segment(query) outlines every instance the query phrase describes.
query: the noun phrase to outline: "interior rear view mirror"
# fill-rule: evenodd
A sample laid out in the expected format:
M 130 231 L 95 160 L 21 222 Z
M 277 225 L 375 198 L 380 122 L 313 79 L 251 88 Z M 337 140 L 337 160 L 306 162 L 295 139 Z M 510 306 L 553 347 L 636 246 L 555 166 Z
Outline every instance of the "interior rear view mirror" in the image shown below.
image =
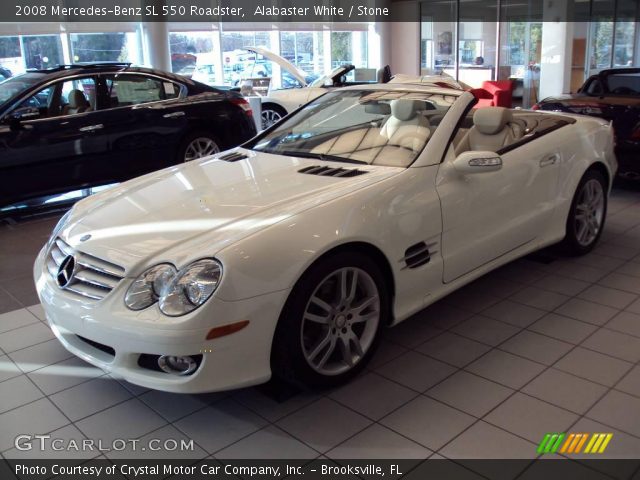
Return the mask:
M 370 114 L 381 115 L 391 115 L 391 108 L 388 103 L 370 102 L 365 104 L 365 112 Z
M 468 151 L 460 154 L 454 161 L 454 166 L 457 171 L 464 174 L 471 174 L 497 171 L 502 168 L 502 159 L 497 153 L 488 151 Z

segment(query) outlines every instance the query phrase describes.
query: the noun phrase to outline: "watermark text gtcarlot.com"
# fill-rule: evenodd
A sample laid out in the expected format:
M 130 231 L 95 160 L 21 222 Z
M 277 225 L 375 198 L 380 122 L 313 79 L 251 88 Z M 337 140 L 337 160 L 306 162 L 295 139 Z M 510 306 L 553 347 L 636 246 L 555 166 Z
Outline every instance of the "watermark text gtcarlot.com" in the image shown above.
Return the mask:
M 97 451 L 103 452 L 120 451 L 166 451 L 170 452 L 181 451 L 194 451 L 195 447 L 193 440 L 179 439 L 181 440 L 169 439 L 151 439 L 142 441 L 139 439 L 115 439 L 111 441 L 96 440 L 90 439 L 70 439 L 54 438 L 50 435 L 37 435 L 23 434 L 15 437 L 14 445 L 17 450 L 24 451 L 36 450 L 45 451 L 74 451 L 78 452 Z

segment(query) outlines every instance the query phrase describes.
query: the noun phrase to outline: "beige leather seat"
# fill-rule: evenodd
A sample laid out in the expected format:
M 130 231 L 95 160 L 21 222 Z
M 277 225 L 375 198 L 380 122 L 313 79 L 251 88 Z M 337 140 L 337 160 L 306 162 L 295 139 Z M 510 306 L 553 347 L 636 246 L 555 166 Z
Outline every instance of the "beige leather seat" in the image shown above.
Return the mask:
M 473 118 L 473 125 L 460 142 L 456 149 L 456 155 L 463 152 L 471 150 L 476 151 L 490 151 L 494 152 L 521 139 L 524 134 L 524 130 L 518 121 L 514 120 L 511 110 L 501 107 L 485 107 L 475 111 Z
M 311 152 L 329 154 L 359 160 L 374 164 L 382 160 L 385 165 L 407 166 L 423 148 L 430 135 L 429 121 L 419 113 L 424 104 L 419 101 L 398 99 L 390 102 L 391 114 L 383 126 L 379 129 L 375 127 L 370 127 L 347 131 L 313 148 Z
M 83 92 L 79 90 L 75 89 L 69 93 L 68 98 L 68 104 L 64 106 L 63 110 L 62 115 L 69 115 L 86 112 L 86 111 L 90 110 L 91 107 Z
M 414 152 L 421 151 L 430 135 L 430 124 L 428 120 L 424 115 L 420 114 L 420 109 L 423 108 L 423 103 L 417 100 L 403 99 L 398 99 L 390 102 L 391 114 L 380 130 L 380 135 L 385 136 L 388 141 L 387 145 L 392 146 L 397 146 L 405 148 Z

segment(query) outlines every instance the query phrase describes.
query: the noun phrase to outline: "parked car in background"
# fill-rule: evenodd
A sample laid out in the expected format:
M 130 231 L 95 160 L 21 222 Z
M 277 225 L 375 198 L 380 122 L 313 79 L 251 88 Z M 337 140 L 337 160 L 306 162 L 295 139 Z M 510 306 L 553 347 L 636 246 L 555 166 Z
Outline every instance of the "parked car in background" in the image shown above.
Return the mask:
M 262 56 L 266 60 L 272 62 L 280 67 L 282 74 L 282 79 L 273 80 L 266 95 L 261 97 L 262 115 L 262 129 L 267 128 L 300 106 L 322 95 L 332 88 L 363 84 L 374 83 L 378 80 L 383 84 L 391 78 L 387 67 L 381 71 L 387 72 L 386 76 L 376 78 L 370 81 L 357 81 L 349 76 L 355 74 L 356 67 L 350 64 L 337 67 L 326 75 L 311 79 L 309 74 L 300 69 L 284 58 L 262 47 L 244 47 L 249 51 Z M 260 65 L 257 70 L 257 77 L 266 77 L 272 75 L 272 69 Z
M 11 78 L 0 84 L 0 207 L 29 198 L 121 181 L 174 164 L 199 158 L 241 144 L 255 135 L 256 129 L 248 102 L 236 92 L 218 90 L 180 76 L 152 69 L 111 64 L 99 64 L 62 66 L 53 69 L 32 71 Z
M 34 265 L 35 284 L 51 329 L 65 348 L 88 362 L 142 387 L 182 393 L 206 392 L 244 387 L 267 381 L 272 376 L 309 387 L 331 387 L 347 381 L 363 370 L 373 355 L 383 328 L 396 324 L 488 272 L 533 251 L 560 241 L 570 254 L 581 255 L 594 249 L 603 230 L 615 163 L 611 125 L 589 117 L 491 107 L 470 110 L 476 100 L 470 92 L 427 85 L 389 84 L 351 87 L 327 92 L 239 148 L 141 177 L 80 201 L 56 226 Z
M 569 112 L 599 117 L 612 122 L 616 138 L 616 153 L 620 165 L 618 175 L 624 178 L 640 180 L 640 68 L 618 68 L 603 70 L 599 73 L 588 78 L 576 94 L 564 95 L 546 98 L 534 105 L 534 109 Z

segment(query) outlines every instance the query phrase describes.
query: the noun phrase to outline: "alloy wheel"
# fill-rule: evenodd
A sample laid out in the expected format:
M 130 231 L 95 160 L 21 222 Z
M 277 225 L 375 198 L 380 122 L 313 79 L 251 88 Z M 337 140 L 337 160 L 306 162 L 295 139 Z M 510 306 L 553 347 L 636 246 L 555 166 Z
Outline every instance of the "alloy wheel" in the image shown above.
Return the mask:
M 262 116 L 262 128 L 265 129 L 282 119 L 282 115 L 278 112 L 270 109 L 262 110 L 261 118 Z
M 184 161 L 186 162 L 211 155 L 219 152 L 220 150 L 218 146 L 211 138 L 205 137 L 199 137 L 192 140 L 187 147 L 185 151 Z
M 374 341 L 381 315 L 381 306 L 380 297 L 376 283 L 366 271 L 353 267 L 345 267 L 335 271 L 323 279 L 315 289 L 307 304 L 302 322 L 301 333 L 301 343 L 304 356 L 311 368 L 318 373 L 328 376 L 339 375 L 352 369 L 367 353 Z
M 598 236 L 603 223 L 605 206 L 605 196 L 603 187 L 600 181 L 592 178 L 585 183 L 580 192 L 576 206 L 574 219 L 576 239 L 581 246 L 586 247 L 592 244 Z

